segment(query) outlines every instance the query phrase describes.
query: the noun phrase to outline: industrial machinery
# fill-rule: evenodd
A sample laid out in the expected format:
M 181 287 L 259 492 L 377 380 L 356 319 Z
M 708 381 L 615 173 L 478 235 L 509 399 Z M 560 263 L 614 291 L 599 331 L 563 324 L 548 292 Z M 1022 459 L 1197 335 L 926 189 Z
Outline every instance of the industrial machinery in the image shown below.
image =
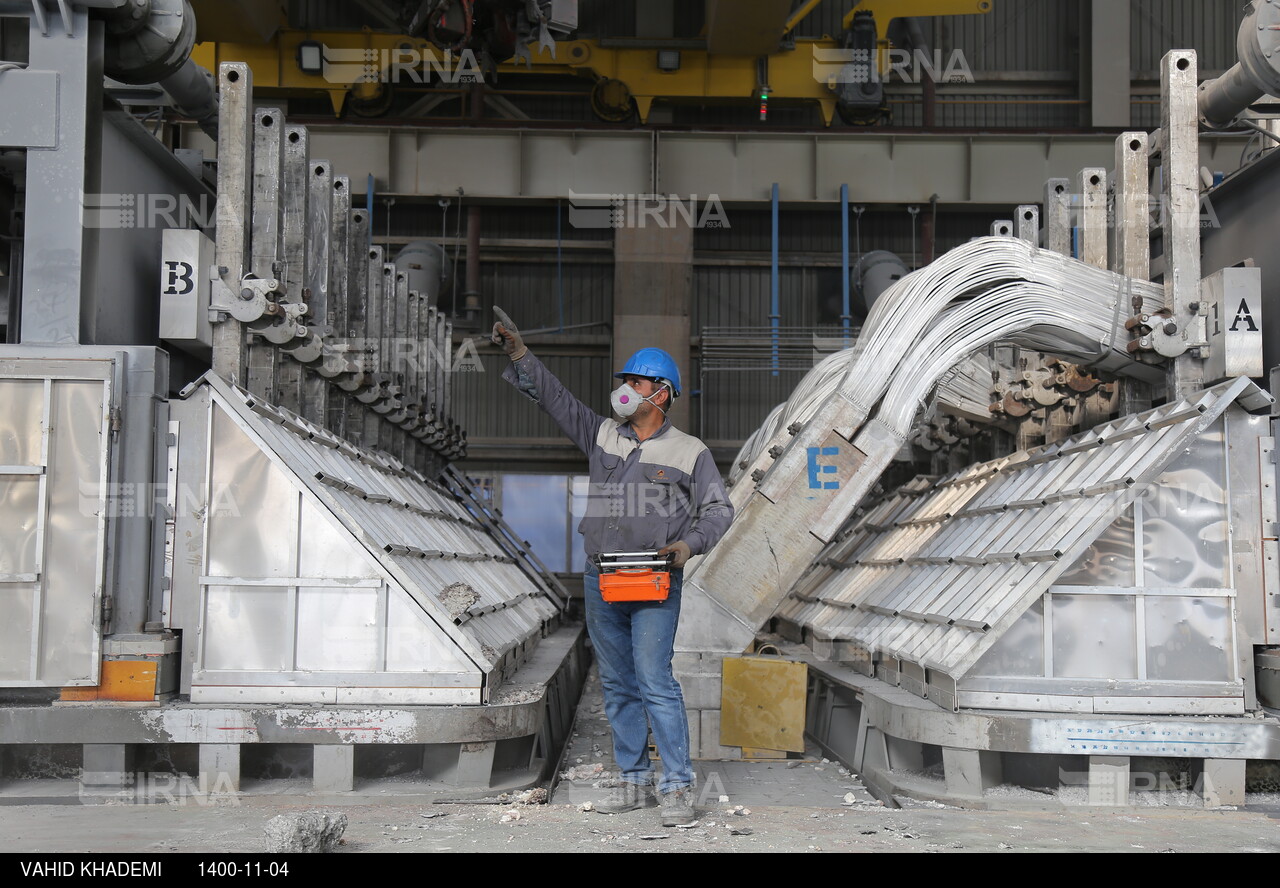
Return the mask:
M 770 106 L 816 106 L 828 126 L 837 114 L 854 126 L 874 124 L 890 118 L 884 84 L 895 79 L 914 82 L 923 68 L 927 114 L 933 115 L 933 82 L 966 73 L 925 43 L 919 17 L 989 14 L 994 0 L 862 0 L 838 5 L 848 8 L 834 33 L 798 38 L 795 30 L 823 0 L 744 0 L 706 3 L 705 22 L 695 40 L 658 36 L 617 39 L 572 38 L 579 21 L 577 0 L 438 0 L 402 4 L 399 16 L 381 15 L 378 29 L 313 31 L 276 27 L 252 40 L 214 40 L 195 47 L 194 58 L 210 69 L 230 60 L 247 62 L 265 95 L 293 96 L 320 92 L 328 94 L 335 115 L 347 109 L 360 116 L 387 116 L 397 90 L 414 97 L 399 106 L 425 110 L 457 93 L 527 78 L 557 77 L 589 86 L 589 106 L 602 121 L 648 121 L 653 104 L 699 103 L 759 108 L 759 122 L 768 122 Z M 503 116 L 523 116 L 509 101 L 494 105 Z
M 992 785 L 1083 786 L 1092 804 L 1126 804 L 1153 759 L 1175 760 L 1194 774 L 1207 805 L 1242 801 L 1248 767 L 1280 756 L 1274 657 L 1280 625 L 1276 596 L 1273 397 L 1250 380 L 1264 377 L 1263 311 L 1280 293 L 1262 284 L 1269 252 L 1261 242 L 1225 245 L 1217 232 L 1214 264 L 1201 265 L 1200 123 L 1266 128 L 1268 122 L 1236 117 L 1274 85 L 1269 58 L 1273 4 L 1252 6 L 1240 30 L 1241 66 L 1198 89 L 1194 51 L 1169 51 L 1162 63 L 1162 129 L 1118 136 L 1114 170 L 1086 167 L 1075 179 L 1046 182 L 1042 230 L 1037 206 L 1019 206 L 1015 218 L 894 283 L 875 302 L 855 346 L 819 365 L 738 454 L 731 494 L 738 513 L 727 537 L 687 573 L 677 659 L 686 688 L 717 680 L 716 659 L 749 650 L 761 629 L 810 668 L 808 732 L 880 792 L 980 804 Z M 1026 392 L 992 390 L 989 418 L 1017 419 L 1061 400 L 1055 385 L 1081 393 L 1098 390 L 1098 373 L 1117 379 L 1119 417 L 1042 430 L 1044 443 L 881 489 L 876 484 L 916 431 L 965 400 L 956 378 L 1012 379 L 1023 365 L 1009 362 L 1008 346 L 1055 356 L 1047 377 L 1025 372 Z M 713 700 L 700 714 L 703 750 L 718 746 L 706 730 L 720 719 Z M 1250 171 L 1274 181 L 1278 151 Z
M 4 769 L 74 773 L 77 792 L 118 797 L 139 761 L 164 760 L 193 777 L 190 792 L 206 798 L 243 791 L 268 757 L 294 764 L 313 790 L 340 792 L 402 769 L 419 788 L 527 786 L 551 770 L 587 666 L 581 626 L 565 618 L 566 589 L 454 464 L 468 444 L 452 410 L 453 321 L 439 300 L 448 265 L 438 244 L 414 243 L 393 260 L 370 241 L 370 206 L 353 201 L 351 180 L 312 150 L 311 132 L 254 99 L 255 65 L 222 58 L 207 78 L 191 61 L 190 7 L 176 1 L 68 0 L 57 7 L 0 0 L 1 19 L 27 26 L 28 61 L 0 65 L 0 146 L 20 151 L 24 225 L 10 258 L 10 341 L 0 348 L 0 580 L 8 617 L 0 631 L 0 744 Z M 1176 760 L 1198 775 L 1207 804 L 1240 802 L 1250 766 L 1280 760 L 1280 634 L 1274 399 L 1259 381 L 1280 361 L 1263 324 L 1280 297 L 1271 251 L 1280 151 L 1259 148 L 1254 162 L 1210 190 L 1222 227 L 1201 230 L 1200 125 L 1277 136 L 1256 101 L 1278 87 L 1275 4 L 1254 4 L 1240 29 L 1240 65 L 1200 88 L 1194 51 L 1172 50 L 1162 60 L 1161 129 L 1118 136 L 1114 164 L 1052 179 L 989 231 L 910 273 L 889 255 L 867 254 L 858 278 L 868 317 L 855 335 L 846 298 L 839 351 L 825 356 L 737 454 L 730 492 L 737 514 L 726 539 L 687 568 L 675 665 L 688 697 L 694 752 L 708 758 L 743 753 L 720 745 L 723 664 L 768 641 L 808 667 L 807 733 L 880 792 L 990 805 L 993 783 L 1058 787 L 1077 776 L 1094 804 L 1121 804 L 1150 759 Z M 413 32 L 450 47 L 490 46 L 491 56 L 571 27 L 567 3 L 427 3 Z M 217 140 L 216 208 L 202 157 L 169 150 L 102 92 L 103 66 L 129 86 L 160 84 Z M 604 572 L 659 569 L 641 582 L 663 585 L 657 553 L 618 553 Z M 778 73 L 749 55 L 729 82 L 778 87 Z M 852 144 L 829 134 L 808 134 L 799 158 Z M 676 167 L 654 136 L 640 153 L 646 170 Z M 522 178 L 554 164 L 513 164 L 522 196 L 546 197 Z M 873 113 L 873 91 L 843 99 L 854 116 Z M 982 438 L 992 452 L 977 459 L 955 445 Z M 758 55 L 770 55 L 781 35 L 767 28 Z M 833 113 L 837 95 L 821 82 L 823 110 Z M 899 478 L 918 456 L 931 470 Z M 569 66 L 589 64 L 562 41 Z
M 15 250 L 9 345 L 0 346 L 0 509 L 0 582 L 8 613 L 0 646 L 0 737 L 6 769 L 22 775 L 53 759 L 79 777 L 75 792 L 134 798 L 134 768 L 159 754 L 190 779 L 186 791 L 204 798 L 241 791 L 242 764 L 293 753 L 317 790 L 350 791 L 357 780 L 406 769 L 424 786 L 529 784 L 549 770 L 565 735 L 585 669 L 582 626 L 563 619 L 566 591 L 452 463 L 467 447 L 449 404 L 455 357 L 450 319 L 437 303 L 446 268 L 433 245 L 416 245 L 396 264 L 369 243 L 369 210 L 352 206 L 349 180 L 310 152 L 307 128 L 288 124 L 279 109 L 253 107 L 251 74 L 244 64 L 222 64 L 216 78 L 188 77 L 193 13 L 185 3 L 149 7 L 173 29 L 116 27 L 143 3 L 62 3 L 60 20 L 50 20 L 40 2 L 0 8 L 28 27 L 29 61 L 0 69 L 0 145 L 25 147 L 25 228 Z M 186 166 L 129 114 L 103 98 L 101 59 L 133 59 L 142 46 L 165 63 L 133 65 L 132 82 L 205 83 L 214 118 L 200 123 L 217 137 L 216 212 L 199 161 Z

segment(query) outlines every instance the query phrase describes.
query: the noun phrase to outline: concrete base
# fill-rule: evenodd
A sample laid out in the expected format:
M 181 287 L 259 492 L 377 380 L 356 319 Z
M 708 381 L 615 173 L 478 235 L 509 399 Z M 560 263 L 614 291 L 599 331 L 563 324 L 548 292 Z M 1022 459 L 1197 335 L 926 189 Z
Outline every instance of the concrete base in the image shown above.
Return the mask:
M 1238 806 L 1245 804 L 1245 759 L 1208 759 L 1204 763 L 1202 794 L 1206 807 Z
M 87 790 L 120 789 L 130 786 L 134 777 L 131 765 L 131 751 L 127 744 L 85 743 L 83 751 L 83 769 L 81 773 L 81 785 Z
M 568 625 L 542 640 L 527 663 L 482 706 L 317 707 L 172 703 L 142 709 L 101 702 L 73 707 L 23 703 L 0 706 L 0 745 L 13 747 L 12 759 L 23 760 L 24 752 L 48 745 L 83 744 L 81 780 L 60 780 L 62 798 L 83 795 L 137 802 L 170 801 L 175 795 L 214 796 L 231 793 L 277 794 L 283 789 L 298 791 L 296 778 L 258 779 L 242 787 L 245 748 L 266 745 L 310 748 L 312 780 L 302 791 L 356 798 L 361 791 L 360 750 L 383 746 L 416 746 L 421 767 L 417 781 L 397 777 L 393 784 L 396 794 L 469 794 L 536 785 L 550 772 L 569 733 L 588 665 L 583 626 Z M 133 773 L 134 754 L 149 744 L 198 745 L 198 774 Z M 0 785 L 0 803 L 8 796 L 28 797 L 21 774 L 13 773 Z M 123 793 L 138 784 L 142 790 Z
M 942 748 L 945 780 L 948 793 L 958 798 L 981 798 L 986 790 L 998 785 L 1002 782 L 1002 762 L 998 753 L 948 747 Z
M 313 752 L 313 785 L 316 792 L 351 792 L 355 786 L 354 766 L 355 756 L 355 747 L 350 745 L 316 745 Z
M 720 742 L 720 715 L 722 688 L 722 654 L 678 652 L 673 656 L 673 672 L 682 689 L 689 723 L 691 756 L 695 759 L 710 760 L 733 760 L 742 758 L 742 748 L 723 746 Z
M 457 765 L 451 778 L 453 784 L 459 786 L 490 786 L 496 746 L 495 742 L 473 742 L 461 744 L 458 750 Z
M 1090 805 L 1108 806 L 1127 805 L 1129 800 L 1130 768 L 1129 758 L 1122 756 L 1090 756 L 1089 761 L 1088 797 Z
M 704 710 L 700 712 L 700 744 L 699 753 L 696 757 L 702 759 L 725 759 L 732 760 L 742 758 L 742 751 L 740 747 L 730 747 L 721 745 L 720 740 L 721 716 L 720 709 L 714 710 Z
M 1246 748 L 1255 759 L 1280 761 L 1280 719 L 1195 716 L 1066 715 L 1055 713 L 964 710 L 953 712 L 906 690 L 820 658 L 806 646 L 781 642 L 782 656 L 808 663 L 811 678 L 805 732 L 825 751 L 859 773 L 872 793 L 887 801 L 896 795 L 975 808 L 1059 808 L 1065 805 L 1122 806 L 1159 803 L 1186 804 L 1195 798 L 1191 789 L 1178 790 L 1165 774 L 1135 773 L 1131 760 L 1154 756 L 1197 760 L 1204 765 L 1200 790 L 1205 807 L 1245 803 L 1245 759 L 1222 757 Z
M 199 765 L 198 784 L 208 792 L 240 792 L 240 744 L 201 744 L 199 748 Z

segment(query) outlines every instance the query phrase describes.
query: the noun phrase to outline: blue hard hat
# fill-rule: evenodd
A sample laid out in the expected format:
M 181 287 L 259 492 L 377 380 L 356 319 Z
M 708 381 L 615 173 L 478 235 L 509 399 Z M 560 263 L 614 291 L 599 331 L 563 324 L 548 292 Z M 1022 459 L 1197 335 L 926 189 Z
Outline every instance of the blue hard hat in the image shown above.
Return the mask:
M 666 381 L 671 385 L 675 397 L 681 394 L 680 372 L 675 361 L 665 350 L 654 347 L 646 347 L 635 352 L 628 360 L 622 370 L 612 375 L 617 379 L 628 375 L 632 375 Z

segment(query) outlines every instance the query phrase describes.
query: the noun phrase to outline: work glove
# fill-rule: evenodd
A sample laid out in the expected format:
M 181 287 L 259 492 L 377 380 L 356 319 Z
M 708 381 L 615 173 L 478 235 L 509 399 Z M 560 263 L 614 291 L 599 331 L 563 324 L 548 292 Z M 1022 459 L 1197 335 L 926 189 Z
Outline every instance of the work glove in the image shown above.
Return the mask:
M 671 556 L 670 561 L 672 568 L 683 568 L 691 556 L 691 548 L 688 543 L 681 541 L 676 541 L 658 550 L 656 555 L 663 556 Z
M 517 361 L 527 353 L 527 348 L 524 344 L 516 326 L 505 312 L 495 305 L 493 311 L 498 320 L 493 326 L 491 338 L 493 344 L 501 346 L 512 361 Z

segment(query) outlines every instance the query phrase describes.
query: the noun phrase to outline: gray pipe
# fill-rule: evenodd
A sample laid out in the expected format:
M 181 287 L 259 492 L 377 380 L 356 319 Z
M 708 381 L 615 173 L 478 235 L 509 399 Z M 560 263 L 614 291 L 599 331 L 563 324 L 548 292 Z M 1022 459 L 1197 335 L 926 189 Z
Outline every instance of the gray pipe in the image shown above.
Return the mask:
M 864 313 L 869 312 L 875 302 L 885 291 L 908 273 L 905 263 L 895 254 L 889 251 L 877 250 L 863 254 L 854 266 L 851 274 L 853 287 L 861 302 Z
M 1224 128 L 1241 112 L 1266 94 L 1244 70 L 1243 66 L 1237 63 L 1222 76 L 1201 85 L 1198 97 L 1199 114 L 1206 124 L 1214 128 Z
M 1203 122 L 1210 127 L 1218 128 L 1226 125 L 1265 94 L 1280 94 L 1280 10 L 1274 2 L 1256 3 L 1251 5 L 1238 33 L 1237 48 L 1240 61 L 1219 78 L 1201 85 L 1198 100 L 1199 113 Z
M 216 141 L 218 133 L 218 98 L 213 75 L 206 69 L 189 58 L 175 74 L 161 79 L 159 83 L 172 98 L 181 111 L 194 119 L 204 132 Z
M 124 7 L 106 14 L 106 43 L 104 49 L 104 70 L 110 76 L 124 83 L 140 85 L 157 83 L 171 96 L 180 110 L 194 119 L 205 133 L 217 140 L 218 100 L 212 75 L 191 60 L 190 54 L 195 42 L 196 26 L 195 16 L 188 0 L 148 0 L 145 5 Z

